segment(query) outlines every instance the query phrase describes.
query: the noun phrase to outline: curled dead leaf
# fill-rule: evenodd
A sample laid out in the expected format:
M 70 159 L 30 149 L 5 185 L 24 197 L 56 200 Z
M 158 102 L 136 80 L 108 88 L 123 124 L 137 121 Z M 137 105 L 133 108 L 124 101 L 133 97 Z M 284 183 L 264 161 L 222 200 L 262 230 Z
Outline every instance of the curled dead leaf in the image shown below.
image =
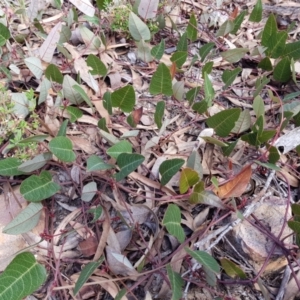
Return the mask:
M 114 274 L 118 275 L 127 276 L 131 276 L 132 278 L 130 279 L 135 280 L 136 280 L 139 274 L 134 268 L 130 262 L 127 258 L 127 257 L 120 253 L 117 253 L 112 247 L 108 246 L 106 248 L 106 253 L 107 263 L 110 269 Z

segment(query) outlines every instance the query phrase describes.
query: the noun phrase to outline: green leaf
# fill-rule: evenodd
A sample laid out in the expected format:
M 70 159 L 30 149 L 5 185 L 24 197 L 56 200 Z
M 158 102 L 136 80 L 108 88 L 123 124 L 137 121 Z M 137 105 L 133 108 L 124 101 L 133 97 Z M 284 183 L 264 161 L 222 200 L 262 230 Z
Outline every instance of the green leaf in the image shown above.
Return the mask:
M 75 121 L 77 120 L 83 116 L 83 113 L 79 108 L 71 106 L 68 106 L 66 109 L 66 110 L 69 114 L 70 115 L 70 119 L 71 123 L 77 122 Z
M 202 268 L 205 274 L 205 279 L 206 283 L 213 287 L 215 287 L 217 284 L 217 279 L 216 274 L 204 265 L 203 264 Z
M 91 223 L 94 223 L 101 217 L 103 210 L 101 206 L 97 206 L 99 207 L 92 208 L 87 211 L 89 213 L 93 214 L 93 221 L 92 219 Z
M 227 89 L 234 81 L 236 77 L 236 76 L 243 70 L 239 67 L 232 70 L 224 70 L 223 74 L 222 75 L 222 80 L 225 84 L 224 89 Z
M 37 225 L 41 214 L 43 209 L 43 205 L 40 203 L 31 203 L 20 212 L 12 221 L 3 228 L 2 232 L 6 234 L 17 235 L 29 232 L 32 229 Z
M 201 62 L 203 62 L 207 56 L 211 51 L 214 48 L 215 44 L 216 43 L 210 42 L 206 44 L 201 47 L 199 51 L 199 54 L 201 58 Z
M 63 82 L 63 76 L 59 69 L 56 65 L 52 64 L 49 64 L 45 71 L 45 74 L 46 78 L 50 80 L 50 81 L 54 81 L 60 84 L 64 83 Z
M 9 158 L 1 159 L 0 162 L 0 175 L 3 176 L 15 176 L 19 175 L 24 174 L 22 171 L 18 170 L 19 166 L 23 163 L 19 159 L 11 157 Z
M 231 63 L 235 63 L 239 61 L 249 50 L 250 49 L 242 48 L 237 48 L 233 49 L 230 49 L 224 52 L 221 52 L 220 55 L 227 61 Z
M 163 94 L 167 96 L 171 96 L 173 93 L 172 86 L 172 82 L 170 70 L 168 68 L 164 63 L 160 63 L 156 71 L 151 78 L 149 90 L 152 95 Z
M 222 149 L 224 156 L 229 157 L 235 147 L 239 140 L 237 138 L 237 140 L 233 142 L 228 144 L 227 146 L 223 147 L 222 148 Z M 241 115 L 243 113 L 242 111 Z
M 103 107 L 108 111 L 109 115 L 112 115 L 112 108 L 111 93 L 109 92 L 105 92 L 103 96 Z
M 259 138 L 260 145 L 261 144 L 262 144 L 269 141 L 276 133 L 276 130 L 264 130 L 261 135 L 260 134 L 258 138 Z
M 98 125 L 98 128 L 102 129 L 102 130 L 107 132 L 108 134 L 109 132 L 109 131 L 106 125 L 106 120 L 105 118 L 101 118 L 98 122 L 97 127 Z
M 205 99 L 204 99 L 207 104 L 208 107 L 210 107 L 212 106 L 212 102 L 214 98 L 215 94 L 215 92 L 213 88 L 212 84 L 207 73 L 204 73 L 204 89 Z
M 293 101 L 289 103 L 285 103 L 283 106 L 283 111 L 286 113 L 290 112 L 294 115 L 292 116 L 297 116 L 297 115 L 300 111 L 300 101 L 296 101 L 298 100 L 294 101 Z
M 81 96 L 73 87 L 75 85 L 79 86 L 77 82 L 71 77 L 69 75 L 65 75 L 63 81 L 63 90 L 64 98 L 68 99 L 70 102 L 71 103 L 77 105 L 81 104 L 83 102 L 83 98 Z
M 89 278 L 98 267 L 103 263 L 104 259 L 103 255 L 98 261 L 89 262 L 89 263 L 85 265 L 85 266 L 81 271 L 78 279 L 76 282 L 74 289 L 74 296 L 78 293 L 82 286 L 86 283 Z
M 199 113 L 200 114 L 202 114 L 206 112 L 208 108 L 208 105 L 206 101 L 205 100 L 201 100 L 203 101 L 198 102 L 194 104 L 193 103 L 192 109 Z
M 280 157 L 280 155 L 277 148 L 273 146 L 272 146 L 268 148 L 269 152 L 269 162 L 273 164 L 276 164 L 277 160 L 278 161 Z
M 274 79 L 278 81 L 283 83 L 288 81 L 291 77 L 291 63 L 289 58 L 288 57 L 284 57 L 280 62 L 278 62 L 274 69 L 273 76 Z
M 234 134 L 239 134 L 246 131 L 250 128 L 251 124 L 251 116 L 249 110 L 245 109 L 240 114 L 239 118 L 236 122 L 234 127 L 231 132 L 236 133 Z
M 132 113 L 129 115 L 128 116 L 126 120 L 129 125 L 134 128 L 137 126 L 137 125 L 134 120 Z
M 202 76 L 204 79 L 205 75 L 203 74 L 207 73 L 205 74 L 210 74 L 212 72 L 213 66 L 213 62 L 211 61 L 207 62 L 206 62 L 202 69 Z
M 159 101 L 156 106 L 156 109 L 154 115 L 154 120 L 158 128 L 160 129 L 162 125 L 163 116 L 164 116 L 165 105 L 165 101 Z
M 186 62 L 187 56 L 187 52 L 185 51 L 178 51 L 174 53 L 170 59 L 170 60 L 176 64 L 177 68 L 181 68 L 184 63 Z
M 82 39 L 87 47 L 91 50 L 95 50 L 98 52 L 99 47 L 100 49 L 101 42 L 100 38 L 96 35 L 88 28 L 82 24 L 80 24 L 79 27 L 79 31 L 82 38 Z M 90 7 L 92 7 L 91 5 Z
M 273 49 L 272 46 L 272 38 L 273 40 L 276 35 L 277 31 L 277 23 L 274 14 L 270 14 L 267 21 L 265 25 L 262 33 L 261 42 L 262 46 L 266 47 L 271 50 Z
M 106 76 L 107 72 L 107 69 L 103 62 L 96 56 L 92 54 L 90 54 L 87 58 L 86 62 L 88 66 L 92 68 L 93 69 L 89 72 L 93 75 L 97 75 Z
M 288 223 L 287 221 L 288 225 L 295 233 L 300 234 L 300 222 L 296 221 L 288 221 Z
M 6 42 L 10 37 L 10 32 L 8 28 L 9 27 L 4 26 L 1 22 L 0 25 L 0 47 L 4 46 L 6 43 Z
M 221 141 L 220 140 L 213 137 L 207 136 L 202 136 L 204 137 L 200 137 L 208 143 L 216 145 L 222 147 L 226 146 L 227 144 Z
M 227 259 L 228 258 L 223 258 L 219 260 L 221 261 L 220 262 L 222 267 L 225 271 L 227 275 L 233 278 L 235 278 L 237 277 L 241 279 L 246 279 L 247 277 L 244 271 L 234 263 Z
M 251 129 L 252 129 L 253 132 L 257 132 L 259 136 L 260 135 L 262 134 L 265 123 L 264 118 L 264 114 L 263 114 L 259 116 L 254 124 Z
M 46 165 L 48 161 L 52 158 L 52 154 L 49 152 L 45 152 L 47 153 L 43 153 L 36 156 L 34 158 L 23 163 L 18 167 L 19 171 L 27 173 L 30 173 L 41 168 Z
M 205 266 L 215 273 L 220 273 L 220 267 L 218 263 L 211 255 L 204 251 L 195 250 L 193 251 L 188 248 L 185 248 L 186 252 L 201 264 L 204 266 Z
M 109 4 L 113 1 L 111 0 L 96 0 L 96 2 L 97 6 L 100 11 L 106 9 L 108 4 Z
M 248 133 L 242 136 L 241 139 L 242 140 L 250 144 L 251 145 L 255 146 L 259 146 L 260 143 L 258 138 L 259 136 L 258 132 L 250 132 L 252 133 Z
M 249 18 L 249 21 L 254 22 L 260 22 L 262 18 L 262 13 L 263 9 L 262 2 L 261 0 L 257 0 L 257 2 L 252 11 Z
M 154 58 L 153 57 L 151 54 L 151 51 L 150 44 L 145 42 L 144 40 L 141 40 L 136 42 L 137 50 L 137 58 L 140 59 L 146 63 L 152 62 Z
M 195 170 L 188 168 L 184 168 L 181 173 L 180 179 L 179 182 L 179 186 L 180 194 L 183 194 L 187 192 L 189 188 L 196 184 L 199 180 L 200 179 L 198 174 Z
M 165 49 L 165 40 L 163 39 L 161 39 L 160 43 L 152 48 L 151 50 L 151 54 L 155 59 L 160 60 L 162 57 L 164 53 Z
M 107 132 L 100 129 L 99 130 L 100 136 L 109 142 L 109 144 L 112 144 L 113 145 L 119 142 L 120 140 L 113 135 L 109 133 L 107 133 Z
M 12 80 L 12 76 L 11 72 L 8 68 L 4 66 L 0 66 L 0 70 L 5 76 L 9 81 Z
M 63 25 L 61 29 L 60 36 L 58 43 L 58 44 L 63 45 L 63 43 L 65 43 L 69 41 L 72 35 L 72 33 L 70 29 L 67 25 Z M 74 11 L 75 10 L 72 10 L 72 14 Z M 73 19 L 72 22 L 73 24 Z
M 132 144 L 125 140 L 123 141 L 121 141 L 111 147 L 107 150 L 107 154 L 116 159 L 117 159 L 120 154 L 125 153 L 132 153 Z
M 135 104 L 135 92 L 132 86 L 128 85 L 115 91 L 111 94 L 111 98 L 112 106 L 114 107 L 118 107 L 124 112 L 130 113 L 133 109 Z
M 257 118 L 261 117 L 259 116 L 264 116 L 265 110 L 264 102 L 262 98 L 260 97 L 262 96 L 256 96 L 254 99 L 253 104 L 253 108 Z
M 19 141 L 20 144 L 34 143 L 38 142 L 42 142 L 49 136 L 47 135 L 34 135 L 36 136 L 31 136 L 27 138 L 25 138 Z
M 56 136 L 66 136 L 68 121 L 69 120 L 64 120 L 61 126 L 60 127 L 58 132 Z
M 266 57 L 260 61 L 258 65 L 258 67 L 264 69 L 262 70 L 271 71 L 273 70 L 273 67 L 269 57 Z
M 129 31 L 132 37 L 137 41 L 144 40 L 146 41 L 151 39 L 151 36 L 150 31 L 146 24 L 135 14 L 132 12 L 130 12 L 129 17 Z
M 293 203 L 291 206 L 292 212 L 294 215 L 299 216 L 300 216 L 300 205 L 296 203 Z
M 280 133 L 287 125 L 288 125 L 294 114 L 292 113 L 294 112 L 288 111 L 286 112 L 284 112 L 283 117 L 283 121 L 281 122 L 281 126 L 279 130 Z
M 171 286 L 172 292 L 172 296 L 171 300 L 180 300 L 182 297 L 182 290 L 184 283 L 183 279 L 182 279 L 180 274 L 172 270 L 170 265 L 167 265 L 167 270 L 168 276 Z
M 276 58 L 281 57 L 283 53 L 286 45 L 286 41 L 288 37 L 288 36 L 287 32 L 283 31 L 276 33 L 274 44 L 275 45 L 272 45 L 271 57 Z
M 87 160 L 87 171 L 92 172 L 90 171 L 105 170 L 113 168 L 113 166 L 104 162 L 101 158 L 95 155 L 91 155 Z
M 231 131 L 235 126 L 235 123 L 238 119 L 241 111 L 238 107 L 233 109 L 228 109 L 220 112 L 211 117 L 206 120 L 207 125 L 215 130 L 217 135 L 221 136 L 219 137 L 224 137 L 228 136 Z
M 197 38 L 197 21 L 194 13 L 192 13 L 192 14 L 189 21 L 186 31 L 187 35 L 187 38 L 191 40 L 193 43 Z
M 285 95 L 282 101 L 285 102 L 293 99 L 299 96 L 300 95 L 300 91 L 296 91 L 298 92 L 295 92 Z
M 231 30 L 231 34 L 235 35 L 240 28 L 241 25 L 247 12 L 246 10 L 243 10 L 235 19 L 233 22 L 234 23 L 234 27 L 232 31 Z
M 186 94 L 186 98 L 188 101 L 190 106 L 191 104 L 192 106 L 193 101 L 194 103 L 196 99 L 198 94 L 199 94 L 200 90 L 200 89 L 199 85 L 198 87 L 193 88 L 189 90 Z
M 82 99 L 83 99 L 92 109 L 93 105 L 89 97 L 86 93 L 85 91 L 80 85 L 76 84 L 72 86 L 73 89 L 77 92 L 78 92 Z
M 59 136 L 52 139 L 49 144 L 49 148 L 52 153 L 59 159 L 65 162 L 73 162 L 76 158 L 76 156 L 72 149 L 73 149 L 73 147 L 72 142 L 68 138 L 63 136 Z
M 81 197 L 82 201 L 86 202 L 90 202 L 93 198 L 97 192 L 97 186 L 96 182 L 90 182 L 83 186 Z
M 225 36 L 231 32 L 234 28 L 234 24 L 233 21 L 229 20 L 226 20 L 220 27 L 216 34 L 217 37 L 224 36 Z
M 27 178 L 22 182 L 20 187 L 20 191 L 24 198 L 28 201 L 36 202 L 41 201 L 50 197 L 54 195 L 60 188 L 60 186 L 52 181 L 51 174 L 47 171 L 42 171 L 40 175 L 40 176 L 33 175 Z
M 127 292 L 128 291 L 124 288 L 122 289 L 121 289 L 115 297 L 114 300 L 122 300 L 123 296 L 125 296 Z
M 178 42 L 176 49 L 178 51 L 183 51 L 187 52 L 188 50 L 188 43 L 187 38 L 187 34 L 186 32 L 182 34 Z
M 161 175 L 161 183 L 162 185 L 166 185 L 171 179 L 180 169 L 183 165 L 184 164 L 184 160 L 182 159 L 169 159 L 171 160 L 167 160 L 162 163 L 159 168 L 159 172 Z
M 164 216 L 162 223 L 166 227 L 168 232 L 172 235 L 177 238 L 180 243 L 183 243 L 185 239 L 185 234 L 183 229 L 181 225 L 181 212 L 178 206 L 174 204 L 169 204 Z
M 41 286 L 45 282 L 47 275 L 45 267 L 38 263 L 35 258 L 33 254 L 28 252 L 24 252 L 17 255 L 10 263 L 4 271 L 0 276 L 0 300 L 20 300 L 27 296 L 31 294 Z
M 281 171 L 283 170 L 279 167 L 273 164 L 269 163 L 263 163 L 259 161 L 253 161 L 256 163 L 266 168 L 271 169 L 277 171 Z
M 284 52 L 282 55 L 283 56 L 287 56 L 291 59 L 298 60 L 300 59 L 300 41 L 295 42 L 286 44 Z
M 121 170 L 120 171 L 120 172 L 115 175 L 116 181 L 120 181 L 132 172 L 140 165 L 142 164 L 145 159 L 145 157 L 139 154 L 123 153 L 119 155 L 117 159 L 117 163 Z
M 253 95 L 255 98 L 260 93 L 265 86 L 269 83 L 270 79 L 265 76 L 267 75 L 263 75 L 263 76 L 257 78 L 256 82 L 255 83 L 255 91 Z

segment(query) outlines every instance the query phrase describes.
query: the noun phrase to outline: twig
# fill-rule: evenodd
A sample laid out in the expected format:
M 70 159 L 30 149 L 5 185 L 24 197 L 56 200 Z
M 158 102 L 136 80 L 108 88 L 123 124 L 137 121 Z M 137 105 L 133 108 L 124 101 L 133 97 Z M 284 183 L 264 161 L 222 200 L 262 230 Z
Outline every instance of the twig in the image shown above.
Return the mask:
M 291 265 L 287 265 L 285 270 L 283 278 L 281 283 L 280 288 L 276 297 L 275 300 L 282 300 L 285 294 L 285 290 L 287 286 L 289 280 L 292 272 L 290 266 Z

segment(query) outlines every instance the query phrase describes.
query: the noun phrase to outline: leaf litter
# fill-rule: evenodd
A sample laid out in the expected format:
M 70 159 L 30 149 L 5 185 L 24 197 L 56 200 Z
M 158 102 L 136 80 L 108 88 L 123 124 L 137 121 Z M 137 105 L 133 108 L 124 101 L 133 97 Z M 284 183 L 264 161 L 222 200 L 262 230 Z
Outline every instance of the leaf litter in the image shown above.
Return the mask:
M 8 26 L 14 39 L 3 29 L 2 51 L 9 63 L 1 65 L 3 73 L 1 80 L 16 103 L 12 114 L 17 132 L 6 131 L 1 146 L 3 162 L 0 170 L 4 210 L 15 220 L 3 220 L 2 236 L 23 234 L 27 244 L 16 245 L 15 253 L 29 246 L 39 261 L 50 265 L 49 282 L 39 292 L 45 296 L 50 294 L 65 299 L 72 299 L 75 285 L 81 298 L 88 299 L 102 298 L 135 299 L 167 298 L 180 299 L 184 290 L 186 299 L 209 299 L 215 297 L 239 298 L 243 292 L 230 286 L 232 282 L 240 286 L 253 284 L 249 297 L 270 299 L 286 289 L 282 268 L 291 264 L 291 258 L 283 255 L 292 249 L 280 242 L 298 247 L 287 222 L 293 215 L 289 204 L 298 186 L 298 134 L 299 93 L 292 96 L 297 85 L 295 70 L 284 64 L 300 57 L 293 43 L 298 31 L 291 21 L 298 20 L 296 3 L 263 6 L 263 21 L 258 20 L 261 12 L 260 0 L 245 15 L 241 3 L 227 6 L 225 2 L 212 4 L 184 1 L 165 2 L 162 8 L 157 1 L 140 1 L 137 10 L 123 4 L 121 14 L 111 2 L 97 19 L 97 5 L 87 1 L 71 1 L 74 7 L 63 3 L 38 3 L 32 0 L 26 10 L 18 11 L 18 5 L 9 3 L 5 10 L 16 13 L 1 17 L 1 23 Z M 266 34 L 288 37 L 286 54 L 275 55 L 282 48 L 265 40 Z M 275 10 L 281 18 L 275 26 L 292 26 L 286 35 L 265 27 L 265 23 L 274 24 L 270 15 Z M 287 299 L 296 295 L 299 283 L 291 276 L 289 293 L 277 299 Z M 21 139 L 44 134 L 44 139 L 36 149 Z M 11 254 L 2 249 L 1 271 L 5 269 Z M 158 25 L 165 16 L 165 28 L 159 31 L 152 19 L 157 17 Z M 116 20 L 126 14 L 128 25 L 124 29 Z M 275 70 L 271 83 L 263 68 Z M 264 53 L 271 58 L 264 67 L 263 60 L 257 65 Z M 33 31 L 22 31 L 14 26 L 16 22 Z M 277 69 L 275 59 L 282 55 L 286 55 Z M 291 106 L 283 106 L 284 96 L 290 97 Z M 8 156 L 18 156 L 20 161 L 4 161 Z M 19 125 L 24 119 L 29 124 L 24 131 Z M 277 80 L 287 84 L 280 92 Z M 21 211 L 12 210 L 11 205 L 25 208 Z M 220 272 L 218 260 L 223 268 L 222 277 L 217 276 Z M 282 284 L 275 281 L 276 276 L 282 278 Z M 38 106 L 32 100 L 39 96 Z M 298 222 L 298 215 L 294 212 L 294 221 Z M 71 120 L 65 127 L 64 119 Z M 36 94 L 29 96 L 30 88 Z

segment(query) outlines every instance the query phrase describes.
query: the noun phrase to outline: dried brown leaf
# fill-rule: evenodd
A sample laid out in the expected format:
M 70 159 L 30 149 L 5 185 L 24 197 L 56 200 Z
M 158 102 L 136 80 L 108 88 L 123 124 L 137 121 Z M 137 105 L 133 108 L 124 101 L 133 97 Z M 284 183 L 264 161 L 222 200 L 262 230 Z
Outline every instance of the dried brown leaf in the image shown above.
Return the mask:
M 171 78 L 173 79 L 175 76 L 177 68 L 175 63 L 173 61 L 172 64 L 170 68 Z
M 121 76 L 119 72 L 114 72 L 116 73 L 112 73 L 108 75 L 108 76 L 110 80 L 110 84 L 112 89 L 115 90 L 121 87 Z
M 88 154 L 93 154 L 97 152 L 97 148 L 92 145 L 91 142 L 86 139 L 79 137 L 69 135 L 71 136 L 68 136 L 72 142 L 75 150 L 78 149 L 79 149 L 87 153 Z
M 90 236 L 90 237 L 83 241 L 79 243 L 78 247 L 84 257 L 89 257 L 95 254 L 95 251 L 96 253 L 98 243 L 97 242 L 97 238 L 94 236 Z
M 252 170 L 251 165 L 247 165 L 242 169 L 240 173 L 235 176 L 235 177 L 224 184 L 214 191 L 221 199 L 232 197 L 239 197 L 243 194 L 246 189 L 249 182 L 252 174 Z
M 141 107 L 137 109 L 133 111 L 132 110 L 132 115 L 134 123 L 137 124 L 139 123 L 143 113 L 143 107 Z
M 229 19 L 232 21 L 234 21 L 238 14 L 238 10 L 239 11 L 237 6 L 231 14 L 230 13 Z

